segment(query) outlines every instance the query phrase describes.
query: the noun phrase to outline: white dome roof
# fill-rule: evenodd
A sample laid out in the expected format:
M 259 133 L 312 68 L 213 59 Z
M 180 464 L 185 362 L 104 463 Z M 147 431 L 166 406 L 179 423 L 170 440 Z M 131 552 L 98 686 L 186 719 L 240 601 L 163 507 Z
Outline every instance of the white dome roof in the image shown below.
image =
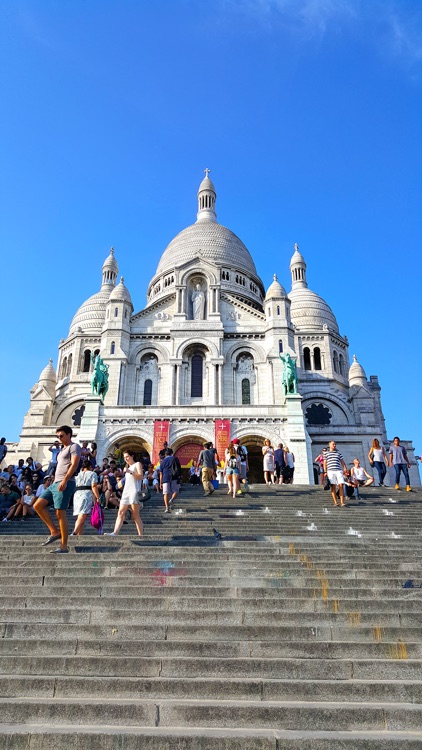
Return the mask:
M 339 332 L 337 321 L 329 305 L 318 295 L 305 286 L 292 289 L 288 296 L 291 301 L 291 321 L 300 329 L 309 329 L 326 325 L 332 330 Z
M 219 266 L 228 266 L 247 274 L 251 274 L 256 277 L 257 273 L 252 257 L 242 241 L 230 230 L 215 221 L 202 219 L 179 233 L 169 244 L 161 257 L 156 272 L 156 276 L 165 273 L 194 259 L 201 258 L 209 261 Z
M 123 277 L 121 277 L 119 284 L 114 288 L 109 297 L 109 301 L 120 301 L 127 302 L 133 307 L 132 303 L 131 296 L 126 286 L 125 286 Z
M 286 291 L 279 282 L 275 273 L 274 278 L 272 282 L 267 291 L 265 299 L 267 301 L 273 298 L 277 298 L 278 299 L 286 297 Z
M 42 371 L 39 378 L 39 382 L 43 381 L 44 382 L 51 382 L 56 383 L 56 374 L 53 365 L 53 361 L 51 357 L 49 362 L 45 368 Z
M 106 312 L 106 306 L 109 299 L 111 288 L 101 289 L 101 290 L 90 297 L 79 307 L 72 321 L 69 331 L 69 335 L 76 333 L 78 328 L 80 328 L 88 333 L 99 333 L 100 335 L 105 318 Z
M 363 367 L 357 360 L 356 355 L 353 355 L 353 361 L 350 367 L 349 372 L 349 385 L 362 385 L 367 383 L 366 374 Z

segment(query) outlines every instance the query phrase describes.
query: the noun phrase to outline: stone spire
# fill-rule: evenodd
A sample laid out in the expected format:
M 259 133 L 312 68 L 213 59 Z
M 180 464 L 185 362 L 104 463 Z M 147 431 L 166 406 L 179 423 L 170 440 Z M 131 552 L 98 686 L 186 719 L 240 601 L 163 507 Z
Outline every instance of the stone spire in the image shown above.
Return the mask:
M 198 192 L 198 206 L 197 221 L 206 220 L 216 222 L 216 214 L 215 210 L 216 196 L 215 188 L 211 180 L 208 175 L 210 171 L 209 169 L 205 169 L 205 177 L 200 184 Z
M 116 260 L 114 256 L 114 248 L 111 246 L 109 255 L 104 262 L 102 269 L 102 290 L 107 289 L 111 290 L 115 285 L 118 272 L 118 265 Z
M 292 290 L 300 288 L 307 288 L 306 273 L 306 263 L 303 257 L 299 251 L 299 247 L 297 243 L 295 243 L 294 248 L 294 253 L 291 259 L 290 263 L 290 267 L 292 278 Z

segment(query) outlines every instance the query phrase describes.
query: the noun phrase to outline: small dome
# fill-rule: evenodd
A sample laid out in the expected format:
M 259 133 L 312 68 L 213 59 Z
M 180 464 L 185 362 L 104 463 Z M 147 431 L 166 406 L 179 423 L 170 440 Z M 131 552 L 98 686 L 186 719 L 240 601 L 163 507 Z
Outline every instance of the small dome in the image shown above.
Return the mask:
M 55 371 L 53 365 L 53 361 L 51 357 L 49 362 L 45 368 L 42 371 L 39 378 L 39 382 L 43 381 L 44 382 L 52 382 L 56 383 L 57 380 Z
M 216 190 L 214 185 L 211 179 L 207 176 L 202 180 L 198 190 L 198 194 L 202 191 L 212 191 L 216 194 Z
M 88 298 L 78 309 L 72 321 L 69 331 L 69 335 L 77 332 L 80 327 L 84 332 L 101 334 L 102 327 L 105 319 L 106 311 L 106 307 L 111 291 L 110 287 L 106 287 Z
M 114 301 L 127 302 L 133 307 L 130 293 L 124 283 L 124 279 L 125 278 L 121 277 L 120 282 L 113 290 L 110 294 L 109 301 Z
M 327 325 L 329 329 L 339 332 L 337 321 L 329 305 L 318 295 L 305 286 L 292 289 L 288 296 L 291 301 L 291 317 L 292 323 L 300 329 L 311 329 L 321 327 Z
M 357 360 L 356 355 L 353 355 L 353 362 L 349 370 L 349 386 L 358 385 L 366 385 L 367 381 L 366 374 L 361 364 Z
M 306 263 L 303 256 L 302 255 L 299 251 L 299 247 L 297 243 L 294 246 L 294 252 L 291 259 L 290 264 L 290 268 L 297 263 L 304 264 L 306 268 Z
M 103 271 L 106 269 L 113 271 L 117 274 L 118 272 L 118 265 L 116 260 L 114 256 L 114 249 L 115 248 L 111 247 L 110 252 L 104 263 L 102 267 Z
M 273 281 L 269 287 L 266 294 L 265 301 L 268 301 L 273 298 L 275 299 L 286 298 L 286 291 L 279 282 L 276 274 L 274 274 Z

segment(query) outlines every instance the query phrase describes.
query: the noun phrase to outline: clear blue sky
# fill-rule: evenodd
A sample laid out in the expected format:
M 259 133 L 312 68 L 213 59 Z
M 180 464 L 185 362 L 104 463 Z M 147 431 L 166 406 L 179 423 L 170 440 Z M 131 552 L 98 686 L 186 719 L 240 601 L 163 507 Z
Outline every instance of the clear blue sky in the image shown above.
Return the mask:
M 58 339 L 66 336 L 74 311 L 100 286 L 101 266 L 112 244 L 137 311 L 145 305 L 147 284 L 168 241 L 196 218 L 196 190 L 207 166 L 217 189 L 217 219 L 239 235 L 251 252 L 266 287 L 275 271 L 283 285 L 290 290 L 289 261 L 295 241 L 308 262 L 308 285 L 328 301 L 367 375 L 379 374 L 388 434 L 414 440 L 418 452 L 422 452 L 420 381 L 421 366 L 421 249 L 422 3 L 418 0 L 191 0 L 50 0 L 0 0 L 0 47 L 2 116 L 0 120 L 1 171 L 0 232 L 3 272 L 2 295 L 3 363 L 0 377 L 2 401 L 0 432 L 10 440 L 17 439 L 29 401 L 29 391 L 51 356 L 56 364 Z

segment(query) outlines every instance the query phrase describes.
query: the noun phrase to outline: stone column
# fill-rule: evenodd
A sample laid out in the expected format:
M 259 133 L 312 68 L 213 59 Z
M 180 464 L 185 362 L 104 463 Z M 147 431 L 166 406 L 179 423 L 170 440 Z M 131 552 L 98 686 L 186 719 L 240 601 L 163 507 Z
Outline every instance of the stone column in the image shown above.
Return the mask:
M 180 405 L 180 377 L 181 365 L 176 363 L 175 389 L 176 387 L 175 396 L 175 403 L 176 405 Z
M 223 401 L 223 366 L 224 365 L 220 364 L 218 374 L 218 405 L 222 405 Z
M 306 485 L 314 484 L 311 441 L 305 425 L 305 420 L 302 408 L 302 396 L 299 394 L 287 394 L 286 399 L 287 430 L 288 437 L 287 441 L 291 452 L 295 454 L 295 468 L 294 483 Z
M 81 420 L 81 425 L 78 431 L 78 442 L 86 441 L 93 442 L 91 441 L 97 442 L 97 433 L 100 409 L 102 405 L 102 401 L 100 397 L 96 395 L 88 395 L 85 400 L 85 410 Z

